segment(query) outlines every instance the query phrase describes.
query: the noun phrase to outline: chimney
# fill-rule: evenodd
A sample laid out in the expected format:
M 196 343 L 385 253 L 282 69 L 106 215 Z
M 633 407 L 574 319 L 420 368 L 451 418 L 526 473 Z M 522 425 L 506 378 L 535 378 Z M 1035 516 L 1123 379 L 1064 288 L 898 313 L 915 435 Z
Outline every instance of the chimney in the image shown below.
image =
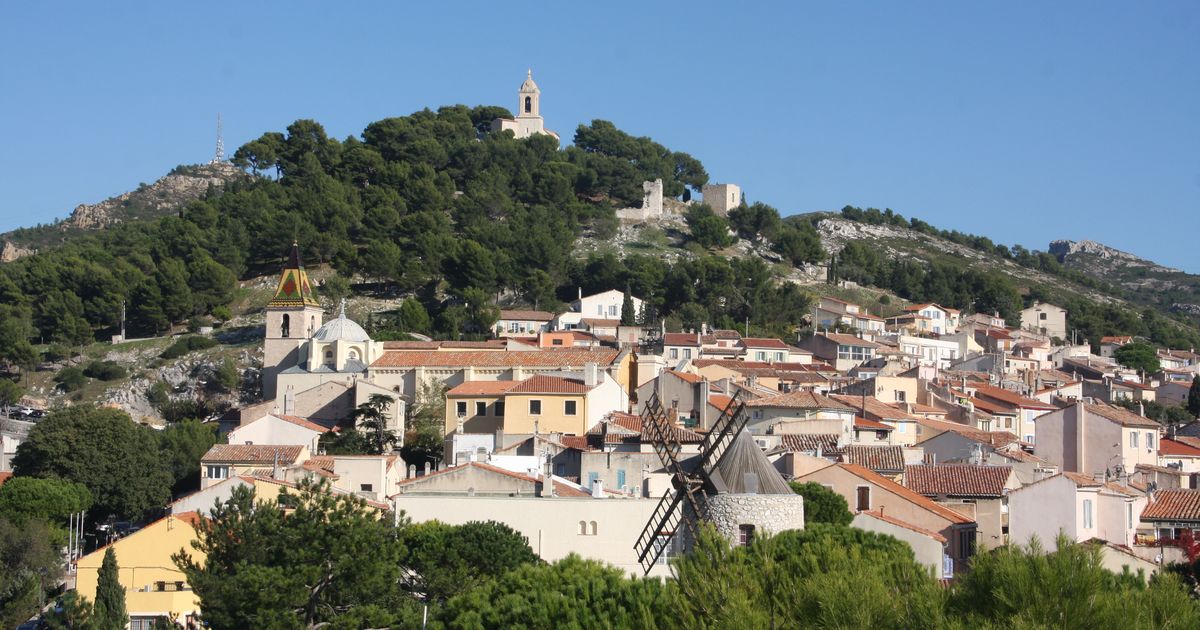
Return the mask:
M 584 385 L 589 388 L 595 388 L 600 382 L 600 378 L 598 364 L 594 362 L 586 362 L 583 367 L 583 377 Z
M 603 490 L 603 485 L 604 483 L 602 479 L 595 479 L 591 485 L 591 490 L 592 498 L 600 499 L 604 497 Z
M 427 460 L 424 464 L 424 475 L 427 476 L 431 473 L 431 463 Z
M 279 480 L 282 479 L 281 474 L 279 463 L 279 453 L 277 448 L 274 452 L 273 457 L 272 473 L 271 478 L 275 480 Z

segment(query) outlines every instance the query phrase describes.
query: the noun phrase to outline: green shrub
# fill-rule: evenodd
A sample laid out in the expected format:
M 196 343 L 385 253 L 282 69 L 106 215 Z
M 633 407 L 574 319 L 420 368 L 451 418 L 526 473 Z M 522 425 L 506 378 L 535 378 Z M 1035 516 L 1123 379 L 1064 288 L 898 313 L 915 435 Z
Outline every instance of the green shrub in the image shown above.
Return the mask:
M 43 353 L 44 360 L 50 362 L 56 362 L 70 357 L 74 354 L 69 346 L 59 343 L 51 343 Z
M 178 340 L 164 351 L 160 356 L 162 359 L 173 359 L 181 357 L 191 352 L 211 348 L 216 346 L 217 342 L 211 338 L 199 336 L 185 336 Z
M 65 367 L 54 377 L 54 381 L 63 392 L 73 392 L 83 387 L 87 380 L 83 370 L 77 367 Z
M 127 376 L 127 372 L 124 367 L 112 361 L 104 361 L 96 360 L 87 364 L 83 371 L 83 375 L 103 381 L 112 381 L 122 379 Z

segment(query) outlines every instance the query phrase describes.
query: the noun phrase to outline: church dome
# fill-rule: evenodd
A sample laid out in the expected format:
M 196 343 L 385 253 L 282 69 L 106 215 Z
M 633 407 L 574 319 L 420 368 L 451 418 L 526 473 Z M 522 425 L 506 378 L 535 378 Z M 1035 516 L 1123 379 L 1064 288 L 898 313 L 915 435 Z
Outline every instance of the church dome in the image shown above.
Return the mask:
M 338 317 L 326 323 L 317 330 L 313 337 L 314 340 L 324 342 L 340 341 L 359 342 L 371 341 L 368 335 L 360 325 L 346 317 L 344 300 Z
M 537 85 L 532 78 L 531 68 L 527 74 L 527 79 L 522 84 L 520 88 L 520 92 L 538 92 L 540 91 Z

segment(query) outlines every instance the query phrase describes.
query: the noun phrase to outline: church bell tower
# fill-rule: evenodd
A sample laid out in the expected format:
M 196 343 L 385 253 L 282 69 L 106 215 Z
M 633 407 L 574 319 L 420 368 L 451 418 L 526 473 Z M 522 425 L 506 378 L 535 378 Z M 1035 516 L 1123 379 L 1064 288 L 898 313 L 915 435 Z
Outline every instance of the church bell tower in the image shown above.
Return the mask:
M 518 118 L 540 118 L 540 90 L 532 78 L 532 72 L 530 68 L 527 72 L 527 78 L 522 84 L 519 90 Z
M 322 325 L 323 311 L 315 297 L 308 277 L 301 262 L 298 243 L 294 242 L 281 274 L 275 295 L 266 307 L 262 382 L 264 399 L 270 400 L 276 398 L 277 380 L 279 372 L 301 363 L 306 347 L 306 343 Z

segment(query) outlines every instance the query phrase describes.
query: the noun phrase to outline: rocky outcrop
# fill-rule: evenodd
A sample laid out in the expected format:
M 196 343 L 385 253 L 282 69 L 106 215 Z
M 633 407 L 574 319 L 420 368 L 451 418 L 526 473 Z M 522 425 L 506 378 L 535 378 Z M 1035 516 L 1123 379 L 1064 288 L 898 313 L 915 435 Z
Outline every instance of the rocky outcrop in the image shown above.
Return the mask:
M 69 217 L 57 225 L 60 231 L 102 229 L 123 221 L 161 216 L 175 210 L 205 194 L 210 187 L 220 188 L 233 179 L 247 176 L 240 169 L 226 162 L 178 168 L 152 184 L 141 186 L 137 189 L 95 204 L 79 204 Z
M 1169 268 L 1141 258 L 1135 255 L 1121 251 L 1091 240 L 1076 241 L 1068 240 L 1054 240 L 1049 245 L 1049 252 L 1065 262 L 1070 258 L 1085 255 L 1097 258 L 1109 265 L 1119 265 L 1129 267 L 1144 267 L 1148 270 L 1163 273 L 1180 273 L 1180 270 Z
M 35 254 L 37 250 L 24 248 L 16 245 L 9 241 L 4 241 L 0 248 L 0 263 L 4 263 L 11 262 L 23 257 Z

